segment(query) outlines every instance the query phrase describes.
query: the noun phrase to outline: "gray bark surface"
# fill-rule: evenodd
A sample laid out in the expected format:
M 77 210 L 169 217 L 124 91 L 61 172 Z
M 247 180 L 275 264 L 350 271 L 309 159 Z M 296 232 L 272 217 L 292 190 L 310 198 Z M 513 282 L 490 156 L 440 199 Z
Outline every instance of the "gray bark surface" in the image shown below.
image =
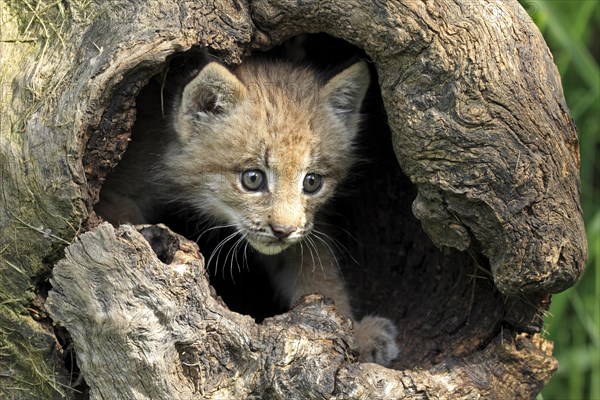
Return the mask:
M 91 387 L 91 398 L 166 399 L 272 398 L 276 399 L 333 398 L 436 398 L 467 399 L 479 396 L 486 398 L 521 398 L 539 390 L 540 380 L 548 379 L 555 366 L 548 343 L 538 336 L 501 334 L 479 352 L 460 359 L 448 359 L 427 370 L 392 370 L 373 364 L 356 363 L 357 353 L 349 320 L 337 313 L 333 303 L 319 295 L 308 295 L 289 312 L 256 324 L 252 318 L 228 310 L 207 283 L 202 256 L 195 244 L 174 234 L 163 226 L 145 226 L 139 232 L 127 224 L 116 230 L 105 222 L 93 232 L 83 234 L 76 243 L 67 248 L 66 257 L 56 265 L 46 306 L 56 322 L 68 328 L 77 346 L 78 359 Z M 157 256 L 149 243 L 161 244 Z M 505 370 L 498 377 L 498 368 Z
M 0 112 L 0 275 L 0 398 L 73 398 L 71 375 L 64 363 L 71 342 L 93 398 L 333 398 L 533 398 L 556 369 L 549 342 L 538 335 L 550 294 L 569 288 L 581 275 L 587 252 L 579 198 L 579 157 L 576 130 L 567 110 L 557 69 L 539 31 L 516 1 L 365 2 L 361 0 L 340 2 L 271 0 L 198 2 L 197 1 L 94 2 L 85 5 L 41 2 L 32 10 L 11 1 L 0 3 Z M 162 263 L 139 233 L 131 228 L 102 226 L 93 209 L 104 179 L 125 152 L 136 113 L 136 96 L 152 76 L 164 71 L 168 58 L 199 45 L 225 63 L 237 63 L 253 51 L 269 49 L 295 34 L 324 32 L 363 49 L 376 66 L 391 136 L 372 135 L 382 154 L 379 163 L 365 168 L 377 174 L 368 189 L 360 189 L 366 200 L 347 206 L 347 227 L 362 244 L 351 250 L 364 268 L 348 270 L 347 285 L 367 301 L 356 308 L 377 311 L 399 322 L 403 351 L 393 370 L 356 362 L 351 327 L 322 296 L 310 296 L 291 311 L 257 324 L 249 317 L 232 312 L 215 298 L 202 271 L 202 259 L 194 245 L 162 228 L 146 227 L 172 256 Z M 46 311 L 47 282 L 54 265 L 48 315 Z

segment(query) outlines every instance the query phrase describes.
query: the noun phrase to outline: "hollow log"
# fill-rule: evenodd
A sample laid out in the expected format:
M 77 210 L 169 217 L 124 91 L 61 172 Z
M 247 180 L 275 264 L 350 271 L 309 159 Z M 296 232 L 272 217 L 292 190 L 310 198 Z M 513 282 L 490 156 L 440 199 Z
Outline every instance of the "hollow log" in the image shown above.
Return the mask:
M 557 369 L 550 342 L 539 334 L 551 294 L 570 288 L 583 271 L 586 243 L 579 201 L 579 159 L 577 133 L 566 106 L 557 69 L 539 31 L 517 1 L 420 2 L 240 0 L 206 2 L 149 0 L 114 4 L 94 0 L 85 4 L 38 2 L 23 9 L 18 2 L 1 2 L 0 65 L 0 260 L 0 398 L 282 398 L 533 398 Z M 385 315 L 398 323 L 400 355 L 392 368 L 357 362 L 352 323 L 340 315 L 331 301 L 317 294 L 307 296 L 289 312 L 267 317 L 260 323 L 220 300 L 204 270 L 203 255 L 196 244 L 160 225 L 111 227 L 93 212 L 105 179 L 126 153 L 142 95 L 177 56 L 201 50 L 227 64 L 238 64 L 254 52 L 268 51 L 295 36 L 321 33 L 371 60 L 378 78 L 363 139 L 366 159 L 348 200 L 337 203 L 338 225 L 353 236 L 341 240 L 359 266 L 348 263 L 343 272 L 357 310 Z M 317 35 L 310 50 L 326 66 L 329 50 Z

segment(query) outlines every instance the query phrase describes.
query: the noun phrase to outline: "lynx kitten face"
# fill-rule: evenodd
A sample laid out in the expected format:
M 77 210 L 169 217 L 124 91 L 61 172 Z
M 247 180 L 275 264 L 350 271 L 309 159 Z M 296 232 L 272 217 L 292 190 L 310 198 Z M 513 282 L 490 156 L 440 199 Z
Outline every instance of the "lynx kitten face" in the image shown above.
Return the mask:
M 217 63 L 208 63 L 185 88 L 176 109 L 174 123 L 177 138 L 167 149 L 164 174 L 181 190 L 180 196 L 201 213 L 237 230 L 253 248 L 264 254 L 274 255 L 305 238 L 313 230 L 315 214 L 334 193 L 335 187 L 348 172 L 352 162 L 352 147 L 358 128 L 360 106 L 369 84 L 368 68 L 364 62 L 356 63 L 323 84 L 313 71 L 281 63 L 275 67 L 252 61 L 232 72 Z

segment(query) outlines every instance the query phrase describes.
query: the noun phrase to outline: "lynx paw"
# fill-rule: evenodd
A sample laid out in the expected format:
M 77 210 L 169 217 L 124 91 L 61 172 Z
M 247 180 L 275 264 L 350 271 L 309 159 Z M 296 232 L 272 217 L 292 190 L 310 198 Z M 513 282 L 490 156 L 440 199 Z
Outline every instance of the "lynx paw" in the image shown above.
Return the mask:
M 395 326 L 390 320 L 386 318 L 369 315 L 364 317 L 361 321 L 355 324 L 355 334 L 360 352 L 359 361 L 364 362 L 374 362 L 387 367 L 397 356 L 399 352 L 396 342 L 397 330 Z

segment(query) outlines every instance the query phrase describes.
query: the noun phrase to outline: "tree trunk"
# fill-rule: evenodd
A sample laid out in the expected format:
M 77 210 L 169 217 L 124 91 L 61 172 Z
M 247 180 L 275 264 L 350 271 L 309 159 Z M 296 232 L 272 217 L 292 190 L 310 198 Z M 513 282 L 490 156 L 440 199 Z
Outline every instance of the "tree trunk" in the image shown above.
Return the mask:
M 418 2 L 243 0 L 209 1 L 127 1 L 114 6 L 102 1 L 84 3 L 28 2 L 26 9 L 16 2 L 0 2 L 1 33 L 0 220 L 0 398 L 77 398 L 83 376 L 92 398 L 453 398 L 533 398 L 557 368 L 550 343 L 538 334 L 551 294 L 569 288 L 581 274 L 586 257 L 585 236 L 579 202 L 579 157 L 576 131 L 565 104 L 557 70 L 537 28 L 516 1 Z M 210 286 L 197 245 L 159 225 L 112 228 L 93 212 L 104 180 L 124 154 L 136 116 L 137 97 L 152 78 L 167 69 L 173 57 L 203 48 L 226 64 L 239 63 L 253 51 L 267 51 L 296 35 L 319 32 L 346 41 L 357 54 L 363 51 L 375 64 L 379 86 L 367 111 L 373 116 L 363 139 L 368 159 L 349 201 L 338 202 L 339 225 L 355 237 L 340 240 L 362 267 L 348 266 L 343 273 L 360 311 L 375 311 L 396 321 L 400 329 L 401 355 L 391 369 L 357 362 L 351 322 L 339 315 L 331 301 L 314 294 L 306 297 L 290 311 L 258 322 L 228 309 Z M 326 65 L 330 51 L 317 35 L 310 51 Z M 380 122 L 384 107 L 387 124 Z

